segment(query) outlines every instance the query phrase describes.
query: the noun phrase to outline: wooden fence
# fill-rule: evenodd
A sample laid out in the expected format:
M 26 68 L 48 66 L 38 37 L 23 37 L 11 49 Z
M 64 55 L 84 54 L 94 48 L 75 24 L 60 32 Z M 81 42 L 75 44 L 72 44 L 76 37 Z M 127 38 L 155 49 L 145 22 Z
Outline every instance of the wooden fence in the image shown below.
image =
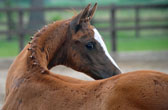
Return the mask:
M 154 29 L 168 29 L 168 24 L 162 25 L 164 24 L 158 25 L 147 25 L 143 26 L 139 24 L 143 22 L 144 21 L 154 21 L 156 22 L 161 21 L 168 22 L 168 18 L 164 18 L 160 16 L 160 17 L 155 18 L 143 19 L 140 18 L 140 10 L 153 9 L 157 10 L 160 9 L 164 9 L 168 11 L 168 4 L 159 4 L 155 5 L 134 5 L 120 6 L 112 5 L 110 9 L 111 9 L 111 17 L 110 21 L 100 21 L 100 20 L 96 22 L 108 22 L 112 25 L 110 27 L 102 28 L 98 29 L 101 31 L 110 31 L 111 35 L 112 49 L 113 52 L 117 51 L 117 34 L 115 34 L 119 31 L 135 30 L 136 31 L 136 35 L 138 38 L 139 34 L 139 30 Z M 116 19 L 116 15 L 118 10 L 134 10 L 135 12 L 135 19 Z M 120 22 L 131 22 L 129 21 L 133 21 L 135 22 L 134 24 L 136 25 L 132 26 L 123 26 L 118 27 L 116 24 Z
M 168 29 L 168 24 L 162 25 L 164 24 L 158 25 L 148 25 L 142 26 L 139 24 L 143 21 L 166 21 L 167 23 L 168 19 L 168 18 L 153 18 L 142 20 L 144 19 L 140 19 L 140 17 L 139 13 L 141 9 L 163 9 L 168 10 L 168 4 L 161 4 L 157 5 L 136 5 L 118 6 L 114 5 L 103 7 L 99 6 L 98 9 L 99 10 L 110 10 L 110 20 L 94 19 L 94 23 L 108 22 L 110 25 L 110 27 L 97 28 L 99 29 L 97 30 L 108 32 L 110 32 L 111 35 L 112 49 L 113 52 L 117 51 L 117 34 L 115 34 L 119 31 L 128 30 L 135 30 L 136 32 L 136 36 L 140 35 L 139 34 L 139 30 L 148 29 Z M 67 9 L 72 9 L 72 7 L 53 7 L 47 8 L 41 7 L 38 7 L 34 8 L 0 8 L 0 13 L 6 13 L 7 17 L 7 21 L 8 22 L 4 23 L 0 21 L 0 25 L 7 25 L 9 30 L 3 31 L 0 30 L 0 34 L 4 34 L 8 36 L 11 36 L 11 34 L 16 34 L 19 38 L 19 44 L 20 50 L 22 50 L 24 46 L 24 36 L 27 34 L 32 34 L 32 32 L 24 28 L 24 24 L 23 17 L 25 12 L 36 11 L 63 11 Z M 130 9 L 135 11 L 135 19 L 116 19 L 116 14 L 118 10 L 128 10 L 126 9 Z M 10 29 L 11 21 L 8 15 L 12 12 L 16 12 L 18 15 L 18 25 L 17 30 L 14 30 L 14 31 Z M 133 21 L 135 22 L 135 26 L 119 27 L 116 26 L 116 23 L 121 22 L 130 22 L 128 21 Z M 78 10 L 84 8 L 82 7 L 73 7 L 73 8 Z

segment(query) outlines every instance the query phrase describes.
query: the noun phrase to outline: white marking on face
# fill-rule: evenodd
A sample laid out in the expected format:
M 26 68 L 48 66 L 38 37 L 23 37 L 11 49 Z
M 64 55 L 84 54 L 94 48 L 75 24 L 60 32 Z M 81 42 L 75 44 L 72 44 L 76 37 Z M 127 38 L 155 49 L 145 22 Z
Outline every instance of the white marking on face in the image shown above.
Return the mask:
M 103 49 L 106 55 L 110 60 L 112 63 L 113 64 L 120 70 L 120 68 L 119 67 L 110 55 L 103 40 L 101 36 L 96 28 L 93 29 L 94 33 L 94 38 L 99 42 Z

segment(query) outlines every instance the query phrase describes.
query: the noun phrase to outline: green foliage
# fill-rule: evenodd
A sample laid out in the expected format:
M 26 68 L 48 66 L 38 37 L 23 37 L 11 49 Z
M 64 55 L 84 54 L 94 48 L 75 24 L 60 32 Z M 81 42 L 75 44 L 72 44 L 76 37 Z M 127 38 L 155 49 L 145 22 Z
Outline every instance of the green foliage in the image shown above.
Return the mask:
M 118 0 L 118 4 L 126 5 L 131 4 L 163 4 L 168 3 L 168 1 L 166 0 Z
M 0 18 L 2 18 L 4 16 L 3 13 L 0 13 Z
M 57 16 L 52 17 L 52 21 L 62 20 L 61 19 L 63 18 L 59 15 L 55 15 Z
M 156 4 L 160 3 L 161 4 L 168 3 L 168 0 L 63 0 L 59 1 L 49 0 L 45 0 L 45 4 L 48 6 L 84 6 L 88 4 L 88 3 L 92 3 L 92 4 L 97 2 L 99 5 L 108 5 L 113 4 L 122 5 L 137 4 Z
M 108 5 L 113 4 L 122 5 L 137 4 L 163 4 L 168 3 L 168 0 L 60 0 L 62 1 L 58 0 L 44 0 L 45 7 L 46 6 L 56 6 L 60 7 L 71 6 L 85 6 L 89 3 L 93 3 L 92 4 L 96 2 L 100 5 Z M 29 7 L 30 5 L 30 0 L 8 0 L 12 6 L 17 7 Z M 0 4 L 2 4 L 1 2 Z

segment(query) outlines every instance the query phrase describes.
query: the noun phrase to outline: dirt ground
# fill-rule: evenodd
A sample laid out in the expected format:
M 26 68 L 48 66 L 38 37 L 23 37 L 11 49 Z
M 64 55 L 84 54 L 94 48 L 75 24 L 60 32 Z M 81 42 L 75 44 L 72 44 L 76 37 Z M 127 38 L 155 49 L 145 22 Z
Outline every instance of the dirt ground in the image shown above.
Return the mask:
M 168 73 L 168 51 L 161 51 L 157 52 L 131 52 L 123 53 L 125 52 L 119 53 L 112 53 L 112 55 L 115 60 L 121 69 L 123 73 L 131 71 L 140 70 L 154 70 L 163 72 Z M 14 58 L 1 58 L 0 61 L 0 109 L 1 109 L 3 102 L 5 91 L 5 82 L 7 74 L 8 69 Z M 87 76 L 82 73 L 78 72 L 66 67 L 62 66 L 58 66 L 54 68 L 53 67 L 52 71 L 59 74 L 60 73 L 63 75 L 67 75 L 73 77 L 85 80 L 93 80 L 93 79 Z

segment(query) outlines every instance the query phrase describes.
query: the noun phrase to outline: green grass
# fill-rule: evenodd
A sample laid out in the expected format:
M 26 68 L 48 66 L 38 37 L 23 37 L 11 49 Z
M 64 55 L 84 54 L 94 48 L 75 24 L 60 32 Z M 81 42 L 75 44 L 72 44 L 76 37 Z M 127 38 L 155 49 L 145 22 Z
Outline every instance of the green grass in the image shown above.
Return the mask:
M 19 48 L 18 43 L 15 39 L 15 41 L 8 42 L 4 39 L 2 40 L 0 40 L 0 57 L 16 56 L 18 53 L 19 49 L 18 46 Z
M 140 35 L 137 39 L 135 36 L 135 32 L 131 31 L 126 31 L 128 32 L 118 32 L 117 35 L 118 36 L 117 39 L 117 49 L 119 52 L 122 51 L 153 51 L 168 50 L 168 33 L 163 31 L 162 32 L 162 33 L 157 32 L 157 31 L 152 34 L 151 34 L 150 30 L 149 32 L 143 31 L 140 32 L 141 37 Z M 109 51 L 111 50 L 111 39 L 109 34 L 107 33 L 102 33 L 102 35 Z
M 168 35 L 166 31 L 158 32 L 157 31 L 152 34 L 150 33 L 152 32 L 141 31 L 140 34 L 141 36 L 138 38 L 137 39 L 134 35 L 136 34 L 132 31 L 128 32 L 119 32 L 117 33 L 118 37 L 117 42 L 118 43 L 117 48 L 119 52 L 122 51 L 146 51 L 148 50 L 153 51 L 168 50 Z M 15 56 L 18 54 L 19 48 L 17 47 L 19 47 L 17 39 L 13 39 L 11 42 L 7 42 L 4 36 L 3 39 L 0 39 L 0 57 L 4 57 Z M 111 50 L 111 40 L 109 34 L 110 33 L 101 33 L 101 34 L 103 37 L 109 51 Z M 29 37 L 27 35 L 26 39 L 25 44 L 27 43 Z
M 19 52 L 19 44 L 18 40 L 16 36 L 10 41 L 7 41 L 5 36 L 1 36 L 0 39 L 0 57 L 7 57 L 16 56 Z M 25 45 L 28 41 L 29 37 L 27 35 L 25 38 Z
M 149 38 L 145 37 L 144 39 L 144 37 L 140 38 L 136 38 L 126 39 L 128 40 L 124 39 L 119 38 L 118 41 L 118 50 L 121 51 L 141 51 L 148 50 L 152 51 L 159 50 L 165 50 L 167 49 L 168 51 L 168 37 L 166 36 L 164 37 L 159 38 L 157 37 Z

